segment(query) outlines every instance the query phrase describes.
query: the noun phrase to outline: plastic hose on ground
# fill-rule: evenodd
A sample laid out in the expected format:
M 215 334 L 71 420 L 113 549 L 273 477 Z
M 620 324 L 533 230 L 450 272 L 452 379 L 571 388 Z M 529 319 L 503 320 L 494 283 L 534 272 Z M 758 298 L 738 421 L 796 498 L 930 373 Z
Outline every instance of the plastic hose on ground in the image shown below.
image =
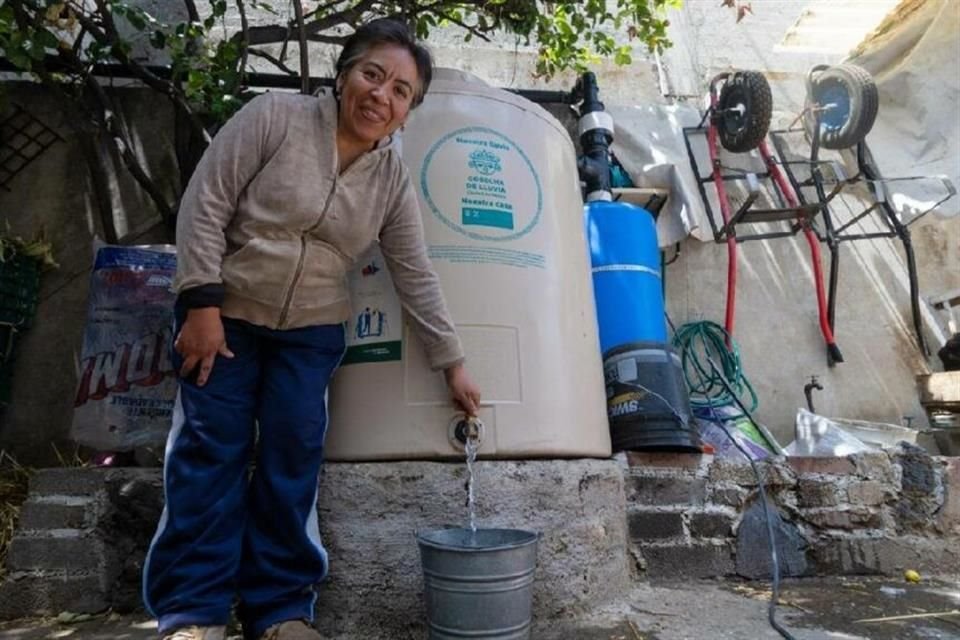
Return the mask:
M 673 344 L 680 351 L 685 378 L 689 389 L 692 405 L 707 408 L 712 415 L 714 408 L 724 405 L 736 405 L 750 421 L 754 422 L 752 413 L 757 407 L 757 397 L 751 385 L 742 372 L 740 364 L 739 347 L 729 334 L 717 324 L 709 321 L 700 321 L 686 324 L 675 330 Z M 722 419 L 714 413 L 714 419 L 730 440 L 749 463 L 756 479 L 765 520 L 772 575 L 772 588 L 767 610 L 769 624 L 786 640 L 796 640 L 794 636 L 776 620 L 776 610 L 780 596 L 780 564 L 774 528 L 774 517 L 779 518 L 779 513 L 768 498 L 764 480 L 756 462 L 725 425 L 726 415 Z M 749 409 L 740 398 L 745 391 L 750 395 L 751 404 Z

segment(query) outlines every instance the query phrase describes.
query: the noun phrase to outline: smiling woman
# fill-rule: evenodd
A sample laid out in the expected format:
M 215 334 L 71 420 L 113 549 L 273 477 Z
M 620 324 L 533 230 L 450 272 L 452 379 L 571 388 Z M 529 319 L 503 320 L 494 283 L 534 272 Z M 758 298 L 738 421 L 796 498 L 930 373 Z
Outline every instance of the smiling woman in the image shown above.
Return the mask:
M 339 114 L 337 130 L 337 147 L 339 155 L 339 169 L 342 173 L 361 154 L 372 149 L 375 144 L 403 125 L 413 105 L 413 101 L 420 84 L 415 64 L 408 51 L 398 45 L 384 44 L 371 49 L 350 69 L 338 77 Z
M 336 95 L 339 108 L 337 132 L 337 144 L 340 172 L 346 170 L 358 156 L 403 126 L 410 111 L 421 103 L 432 79 L 432 61 L 428 50 L 413 42 L 404 24 L 390 20 L 377 20 L 361 28 L 362 37 L 353 39 L 346 44 L 336 65 Z
M 443 371 L 453 400 L 468 415 L 476 415 L 481 394 L 465 370 L 462 348 L 425 247 L 418 201 L 406 169 L 389 139 L 423 98 L 431 78 L 431 58 L 401 23 L 381 19 L 362 27 L 349 39 L 337 64 L 336 97 L 268 93 L 251 101 L 222 128 L 199 164 L 183 196 L 177 224 L 176 331 L 174 365 L 179 374 L 179 388 L 165 463 L 166 508 L 144 566 L 144 599 L 166 640 L 223 640 L 235 595 L 246 640 L 319 640 L 312 626 L 315 586 L 327 573 L 327 554 L 319 537 L 315 500 L 326 432 L 326 388 L 345 351 L 344 324 L 351 312 L 344 274 L 374 243 L 378 243 L 399 297 L 434 369 Z M 255 471 L 247 478 L 252 458 Z

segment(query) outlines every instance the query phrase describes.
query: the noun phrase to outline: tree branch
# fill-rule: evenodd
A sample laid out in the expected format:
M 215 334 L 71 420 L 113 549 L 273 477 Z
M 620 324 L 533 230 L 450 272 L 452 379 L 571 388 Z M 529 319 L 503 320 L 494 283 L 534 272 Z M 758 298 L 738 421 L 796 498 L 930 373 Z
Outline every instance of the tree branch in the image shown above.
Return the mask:
M 280 43 L 286 43 L 291 32 L 287 27 L 280 25 L 269 25 L 265 26 L 251 26 L 248 35 L 250 46 Z M 313 42 L 321 42 L 342 45 L 346 40 L 348 36 L 333 36 L 310 32 L 310 25 L 306 25 L 307 35 L 307 40 Z M 281 59 L 285 58 L 285 49 L 281 54 Z
M 199 13 L 196 7 L 194 0 L 184 0 L 184 2 L 188 15 L 189 20 L 192 22 L 200 22 L 200 18 Z
M 92 20 L 87 16 L 78 13 L 77 17 L 82 26 L 99 42 L 111 46 L 111 51 L 118 61 L 126 66 L 134 75 L 148 86 L 167 96 L 188 115 L 198 134 L 202 135 L 208 144 L 213 139 L 176 85 L 153 74 L 136 61 L 132 59 L 114 45 L 121 40 L 115 26 L 109 17 L 105 17 L 104 24 L 109 31 L 105 32 Z M 97 0 L 98 6 L 103 6 L 103 0 Z M 103 13 L 109 14 L 109 9 Z
M 93 186 L 93 194 L 99 211 L 102 228 L 106 241 L 111 244 L 116 244 L 118 240 L 108 177 L 102 163 L 102 151 L 97 134 L 80 126 L 77 129 L 79 146 L 86 162 Z
M 475 36 L 487 42 L 491 42 L 489 38 L 479 27 L 469 25 L 439 9 L 433 9 L 429 11 L 450 22 L 459 26 Z M 427 12 L 426 10 L 421 13 Z
M 161 190 L 146 172 L 133 152 L 129 143 L 129 134 L 116 115 L 111 101 L 95 78 L 89 75 L 86 82 L 88 87 L 100 106 L 100 119 L 102 125 L 111 137 L 114 149 L 122 160 L 128 170 L 136 181 L 156 205 L 163 220 L 168 221 L 173 220 L 174 214 Z
M 268 53 L 259 49 L 251 48 L 248 50 L 249 54 L 269 61 L 285 73 L 291 76 L 296 76 L 297 72 L 286 66 L 282 61 Z
M 310 92 L 309 53 L 307 46 L 307 35 L 304 25 L 302 4 L 300 0 L 292 0 L 297 23 L 299 40 L 300 75 L 301 79 L 301 93 L 308 96 Z
M 377 5 L 379 0 L 360 0 L 356 5 L 348 9 L 330 14 L 312 21 L 303 23 L 309 41 L 324 42 L 335 44 L 342 44 L 348 36 L 334 36 L 324 35 L 320 33 L 340 25 L 347 25 L 354 26 L 362 20 L 366 13 L 373 9 Z M 288 22 L 287 26 L 277 25 L 254 26 L 250 28 L 249 41 L 251 45 L 271 44 L 284 41 L 288 36 L 290 30 L 297 28 L 299 22 L 295 19 Z M 319 7 L 310 13 L 315 16 L 321 8 Z M 328 3 L 331 7 L 337 3 Z
M 248 36 L 249 26 L 243 0 L 235 0 L 239 11 L 241 22 L 241 48 L 242 52 L 239 64 L 239 71 L 240 79 L 233 93 L 234 97 L 238 96 L 242 88 L 248 60 L 249 48 L 249 38 Z
M 320 13 L 333 8 L 337 6 L 342 0 L 333 0 L 330 2 L 318 5 L 315 9 L 304 14 L 304 19 L 306 20 L 311 18 Z

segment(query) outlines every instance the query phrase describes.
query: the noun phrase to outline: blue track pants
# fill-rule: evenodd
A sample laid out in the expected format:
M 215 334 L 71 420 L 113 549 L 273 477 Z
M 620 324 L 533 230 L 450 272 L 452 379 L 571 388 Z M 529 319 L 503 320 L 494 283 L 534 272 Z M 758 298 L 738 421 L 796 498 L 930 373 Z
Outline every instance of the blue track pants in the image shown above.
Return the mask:
M 288 330 L 274 330 L 224 318 L 227 345 L 236 357 L 229 359 L 218 356 L 206 386 L 198 387 L 192 379 L 181 379 L 166 451 L 164 474 L 166 505 L 143 569 L 144 601 L 149 611 L 158 618 L 161 634 L 186 625 L 223 625 L 229 621 L 234 600 L 239 596 L 238 612 L 247 638 L 258 638 L 271 624 L 292 619 L 312 620 L 316 585 L 327 573 L 327 555 L 320 541 L 316 508 L 318 477 L 322 460 L 327 416 L 326 385 L 345 352 L 343 326 L 327 325 Z M 177 371 L 183 360 L 175 352 L 173 365 Z

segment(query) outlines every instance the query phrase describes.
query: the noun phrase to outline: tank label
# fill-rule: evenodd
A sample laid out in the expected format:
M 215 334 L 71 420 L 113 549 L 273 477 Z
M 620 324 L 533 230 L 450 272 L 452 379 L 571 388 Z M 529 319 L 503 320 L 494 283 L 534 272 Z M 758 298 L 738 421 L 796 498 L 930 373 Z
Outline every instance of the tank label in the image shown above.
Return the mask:
M 540 220 L 543 206 L 543 196 L 540 178 L 526 153 L 507 136 L 488 127 L 468 127 L 451 132 L 432 145 L 424 160 L 420 175 L 421 191 L 428 207 L 444 224 L 458 233 L 474 240 L 500 242 L 516 240 L 530 233 Z
M 347 349 L 341 365 L 401 360 L 402 332 L 402 321 L 401 306 L 378 246 L 374 245 L 348 274 L 348 284 L 351 298 L 352 312 L 347 322 L 346 333 Z

